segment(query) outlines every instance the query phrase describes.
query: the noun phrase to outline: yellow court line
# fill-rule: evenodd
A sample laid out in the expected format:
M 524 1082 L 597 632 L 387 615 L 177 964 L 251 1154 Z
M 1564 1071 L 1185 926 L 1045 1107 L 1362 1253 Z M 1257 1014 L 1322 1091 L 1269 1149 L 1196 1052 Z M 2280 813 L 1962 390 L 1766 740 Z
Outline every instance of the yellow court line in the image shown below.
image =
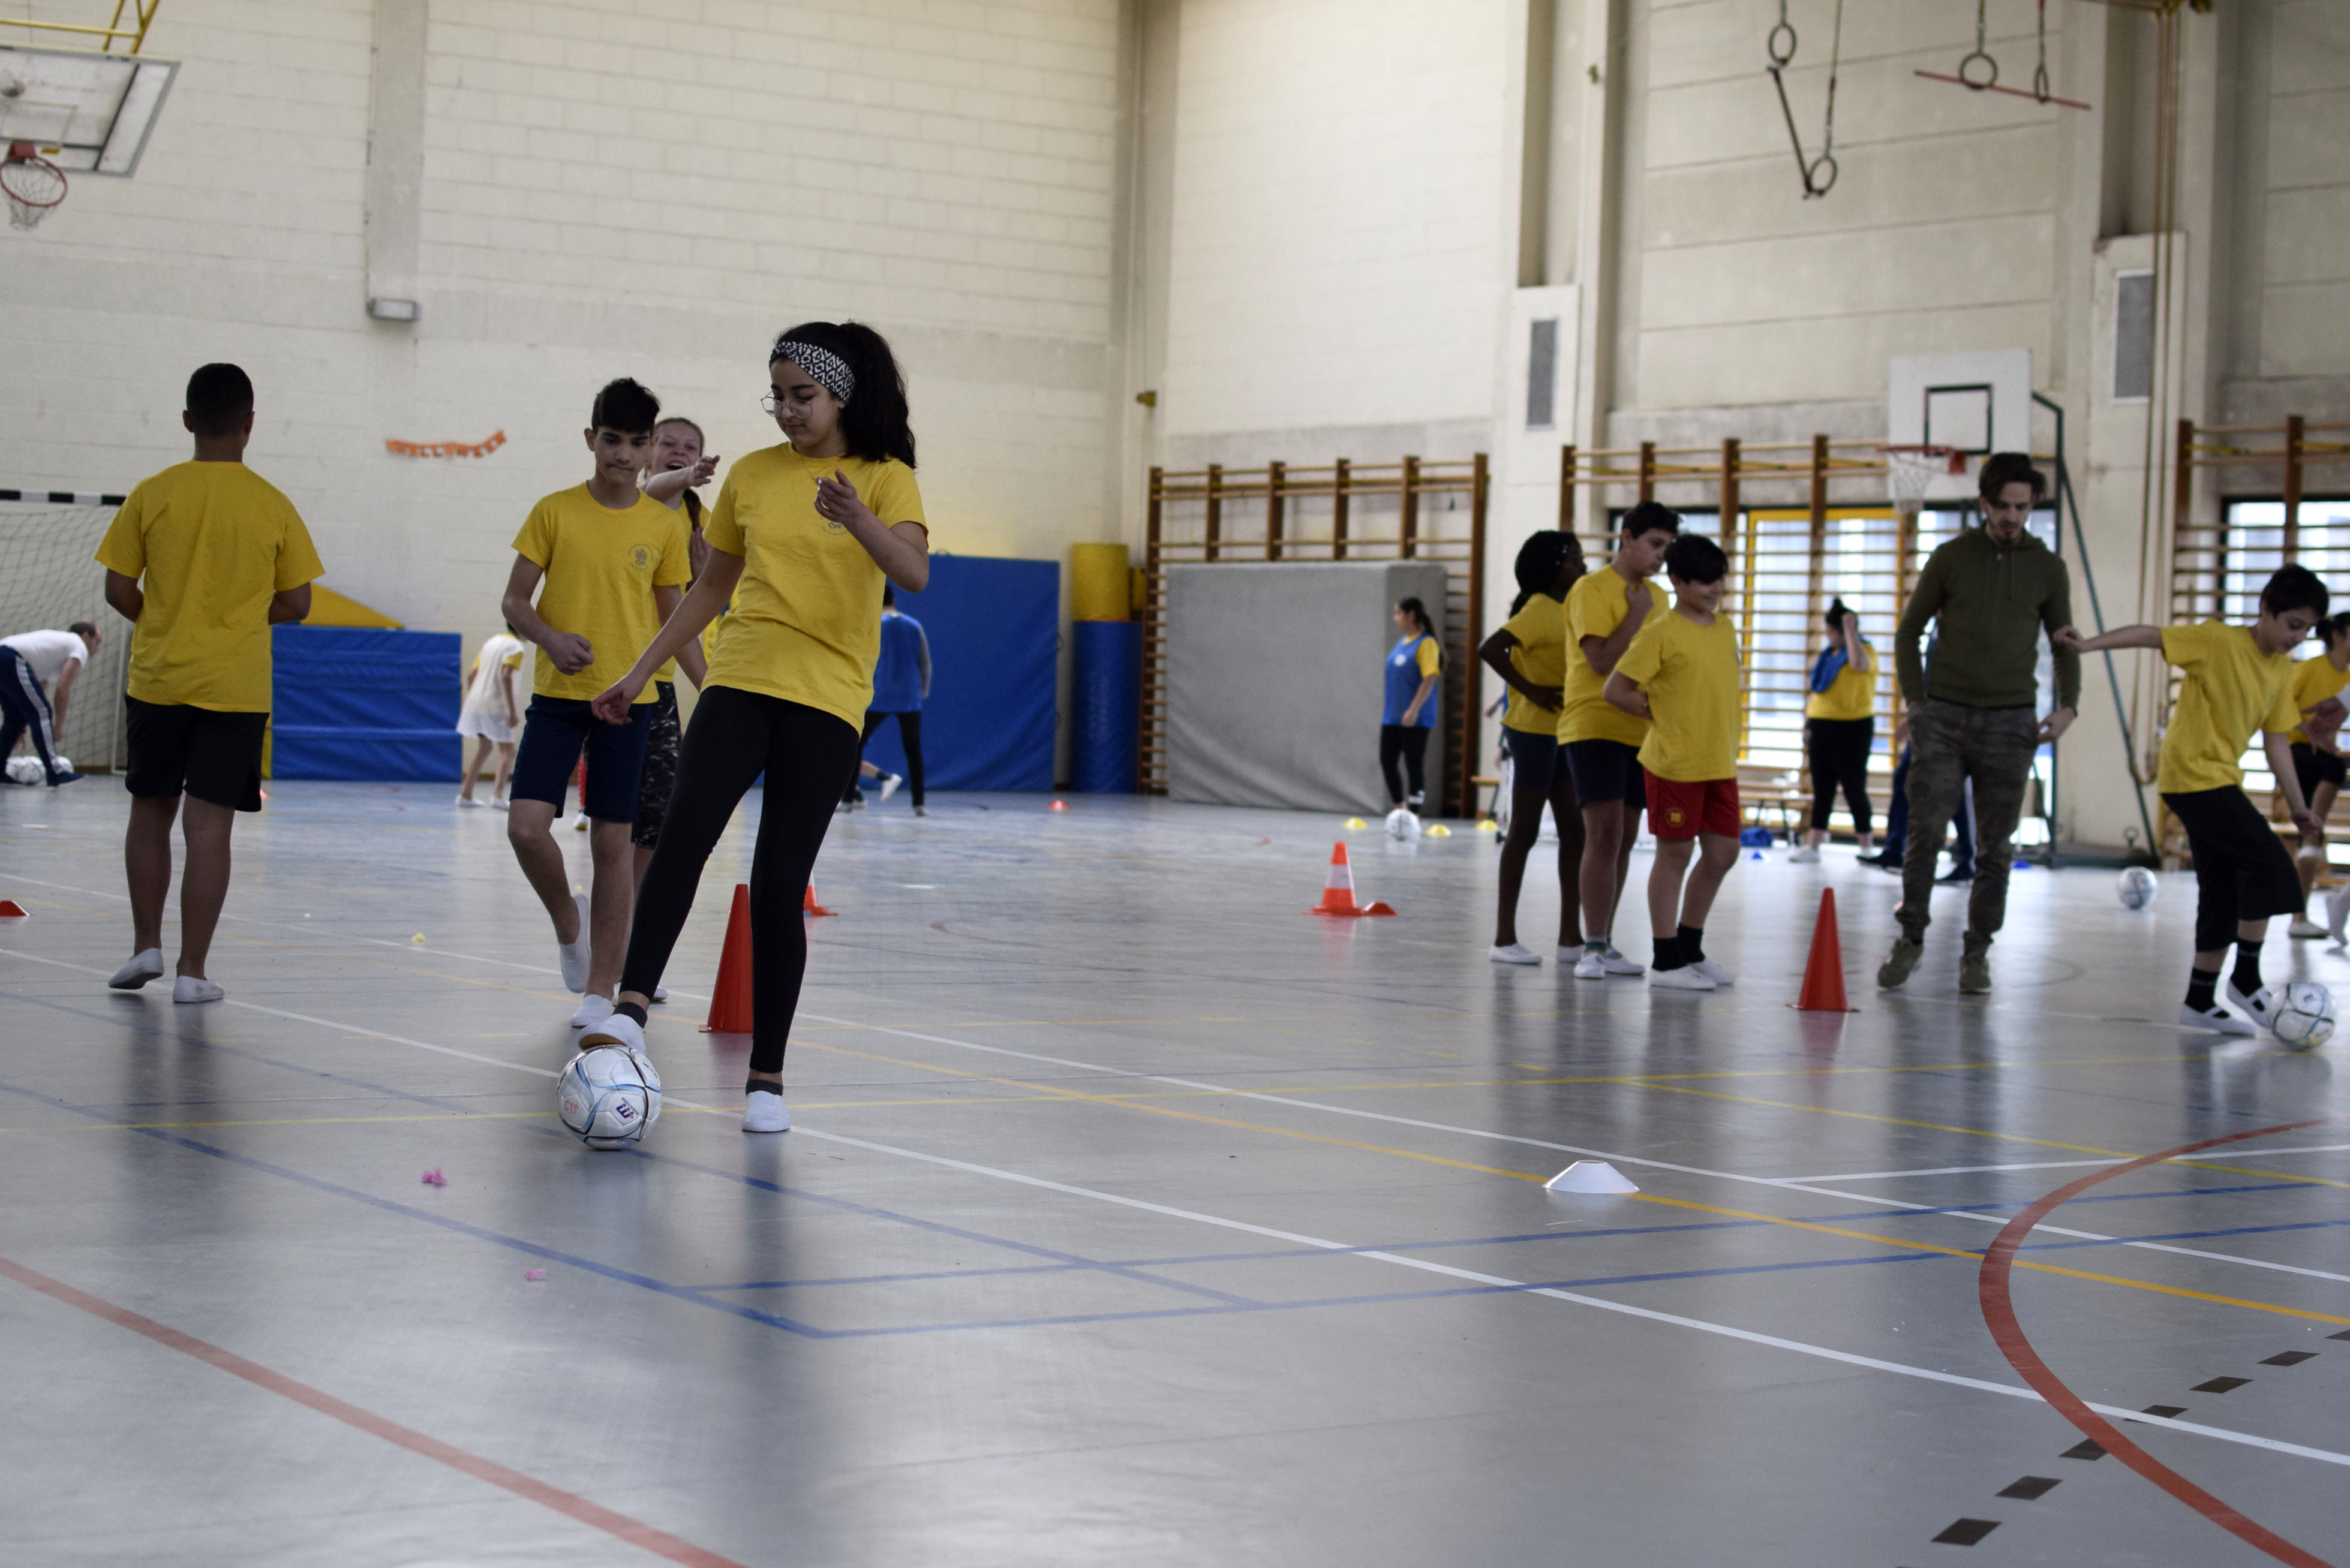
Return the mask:
M 1544 1175 L 1481 1165 L 1396 1147 L 1213 1116 L 1138 1101 L 1132 1097 L 1066 1090 L 1054 1096 L 1064 1100 L 1094 1103 L 1369 1152 L 1540 1184 L 1548 1179 Z M 1900 1239 L 1648 1193 L 1638 1193 L 1637 1200 L 1845 1238 L 1877 1245 L 1979 1260 L 1982 1252 Z M 2350 1324 L 2350 1318 L 2041 1263 L 2017 1258 L 2013 1266 L 2036 1272 L 2321 1322 Z M 810 1042 L 808 1047 L 965 1078 L 1022 1087 L 1046 1087 L 1027 1082 Z

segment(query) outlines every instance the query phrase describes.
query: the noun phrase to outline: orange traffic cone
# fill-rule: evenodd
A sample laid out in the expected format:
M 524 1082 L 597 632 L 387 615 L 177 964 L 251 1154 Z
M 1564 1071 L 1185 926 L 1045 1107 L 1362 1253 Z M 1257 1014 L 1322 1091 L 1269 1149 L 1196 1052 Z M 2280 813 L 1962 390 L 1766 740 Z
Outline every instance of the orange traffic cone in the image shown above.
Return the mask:
M 1847 1004 L 1834 894 L 1833 889 L 1824 889 L 1799 1000 L 1793 1005 L 1795 1010 L 1842 1012 L 1857 1011 Z
M 753 1026 L 754 1009 L 753 1001 L 749 888 L 746 884 L 736 884 L 708 1018 L 702 1032 L 749 1033 Z
M 28 910 L 13 899 L 0 899 L 0 919 L 14 919 L 29 918 Z
M 812 882 L 804 889 L 803 915 L 816 917 L 834 917 L 837 912 L 823 907 L 817 902 Z
M 1307 912 L 1322 915 L 1343 917 L 1393 916 L 1398 912 L 1383 902 L 1375 902 L 1366 907 L 1357 904 L 1347 844 L 1342 840 L 1335 843 L 1325 890 L 1319 904 Z

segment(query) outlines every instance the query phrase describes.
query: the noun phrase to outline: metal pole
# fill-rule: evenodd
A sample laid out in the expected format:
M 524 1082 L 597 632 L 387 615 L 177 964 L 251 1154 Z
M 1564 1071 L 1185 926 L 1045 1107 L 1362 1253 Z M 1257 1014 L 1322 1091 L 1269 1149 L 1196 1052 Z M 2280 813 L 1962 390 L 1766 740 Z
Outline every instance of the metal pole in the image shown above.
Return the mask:
M 1350 500 L 1350 461 L 1342 457 L 1336 460 L 1333 498 L 1333 559 L 1346 560 L 1347 554 Z
M 1285 463 L 1275 460 L 1267 465 L 1266 556 L 1268 561 L 1278 561 L 1282 555 L 1284 515 L 1284 494 Z
M 1220 559 L 1220 540 L 1222 492 L 1222 469 L 1221 464 L 1211 463 L 1207 468 L 1204 553 L 1205 560 L 1213 561 Z
M 1408 455 L 1403 458 L 1399 485 L 1399 556 L 1406 559 L 1414 558 L 1417 551 L 1419 458 Z
M 2296 561 L 2303 474 L 2303 471 L 2305 422 L 2303 415 L 2289 415 L 2286 421 L 2282 497 L 2282 562 L 2290 564 Z
M 1459 771 L 1456 813 L 1471 819 L 1476 815 L 1474 776 L 1482 716 L 1482 662 L 1476 653 L 1482 641 L 1483 590 L 1487 535 L 1489 473 L 1488 455 L 1480 452 L 1472 457 L 1470 569 L 1468 594 L 1468 635 L 1463 643 L 1464 696 L 1461 717 L 1461 753 Z

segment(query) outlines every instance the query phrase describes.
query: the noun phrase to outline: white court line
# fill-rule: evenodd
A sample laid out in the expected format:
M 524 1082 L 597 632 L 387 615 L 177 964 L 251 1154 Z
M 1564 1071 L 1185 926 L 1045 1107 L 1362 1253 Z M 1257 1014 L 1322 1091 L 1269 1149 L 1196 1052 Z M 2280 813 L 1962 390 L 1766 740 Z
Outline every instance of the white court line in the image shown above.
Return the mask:
M 1795 1179 L 1772 1179 L 1711 1169 L 1485 1129 L 1456 1126 L 1263 1092 L 1236 1089 L 1203 1081 L 1142 1073 L 886 1026 L 856 1024 L 855 1021 L 803 1012 L 798 1015 L 810 1020 L 865 1028 L 869 1031 L 1081 1070 L 1103 1075 L 1159 1083 L 1216 1094 L 1471 1137 L 1503 1142 L 1721 1180 L 1761 1186 L 1905 1210 L 1928 1211 L 1999 1227 L 2007 1222 L 2000 1217 L 1811 1185 Z M 2350 1283 L 2350 1275 L 2232 1254 L 2127 1239 L 2042 1223 L 2036 1231 Z M 2118 1159 L 2089 1162 L 2099 1166 L 2122 1162 Z
M 1856 1366 L 2042 1403 L 2043 1397 L 2031 1389 L 1868 1356 L 1553 1287 L 1544 1287 L 1389 1251 L 1357 1249 L 1342 1242 L 1179 1208 L 846 1136 L 800 1128 L 801 1136 L 1026 1186 L 1325 1251 L 1344 1251 L 1375 1262 L 1531 1295 L 1537 1295 Z M 2350 1466 L 2350 1455 L 2117 1407 L 2092 1404 L 2087 1407 L 2112 1417 L 2149 1424 L 2342 1466 Z
M 1934 1176 L 1952 1174 L 2051 1169 L 2100 1166 L 2115 1163 L 2108 1159 L 2093 1159 L 2008 1164 L 1983 1165 L 1783 1178 L 1779 1179 L 1794 1182 L 1870 1180 L 1915 1176 Z M 2350 1150 L 2350 1143 L 2334 1145 L 2260 1149 L 2257 1156 L 2263 1159 L 2279 1156 Z M 2177 1160 L 2162 1163 L 2209 1163 L 2180 1156 Z
M 2043 1403 L 2042 1396 L 2029 1389 L 1889 1361 L 1552 1287 L 1545 1287 L 1378 1250 L 1360 1250 L 1349 1244 L 1164 1205 L 837 1134 L 821 1132 L 803 1126 L 795 1130 L 804 1137 L 853 1147 L 1014 1183 L 1326 1251 L 1340 1251 L 1388 1264 L 1528 1294 L 1537 1295 L 1856 1366 Z M 2350 1455 L 2116 1407 L 2092 1404 L 2087 1407 L 2108 1416 L 2348 1467 Z M 227 1004 L 364 1036 L 400 1044 L 543 1078 L 556 1076 L 555 1071 L 227 998 Z M 108 971 L 2 948 L 0 954 L 96 975 Z M 664 1101 L 690 1109 L 710 1108 L 664 1096 Z

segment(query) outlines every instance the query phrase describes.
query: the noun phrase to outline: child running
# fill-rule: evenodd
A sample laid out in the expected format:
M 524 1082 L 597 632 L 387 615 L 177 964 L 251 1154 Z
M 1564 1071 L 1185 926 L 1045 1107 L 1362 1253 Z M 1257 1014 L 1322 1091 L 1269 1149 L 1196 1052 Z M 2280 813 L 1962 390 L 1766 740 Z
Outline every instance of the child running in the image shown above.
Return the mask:
M 599 723 L 588 703 L 630 666 L 679 602 L 690 574 L 688 534 L 682 518 L 639 489 L 639 474 L 650 458 L 660 405 L 650 390 L 624 377 L 598 391 L 584 437 L 595 464 L 588 483 L 545 497 L 535 505 L 513 544 L 516 553 L 503 603 L 508 624 L 540 649 L 512 784 L 508 835 L 518 862 L 553 920 L 566 988 L 583 994 L 572 1027 L 587 1028 L 610 1015 L 636 888 L 629 846 L 657 693 L 632 694 L 633 706 Z M 575 897 L 551 827 L 584 748 L 587 771 L 580 808 L 590 826 L 591 897 Z
M 1742 678 L 1736 627 L 1720 607 L 1726 586 L 1727 558 L 1715 542 L 1700 535 L 1681 535 L 1666 550 L 1663 565 L 1676 594 L 1673 608 L 1651 618 L 1617 662 L 1604 690 L 1607 701 L 1648 722 L 1648 731 L 1638 754 L 1645 775 L 1648 815 L 1658 844 L 1648 891 L 1654 952 L 1650 987 L 1706 992 L 1735 983 L 1732 973 L 1703 954 L 1703 926 L 1722 881 L 1740 856 L 1741 811 L 1736 768 L 1742 706 Z M 1698 865 L 1690 870 L 1692 846 L 1698 847 Z
M 1565 600 L 1566 673 L 1557 732 L 1586 827 L 1580 870 L 1580 910 L 1586 935 L 1574 972 L 1578 980 L 1639 976 L 1645 970 L 1615 949 L 1611 934 L 1646 797 L 1638 751 L 1648 736 L 1647 722 L 1610 703 L 1604 695 L 1606 680 L 1654 609 L 1658 597 L 1648 584 L 1680 530 L 1679 514 L 1653 501 L 1638 504 L 1623 515 L 1616 553 L 1607 567 L 1576 581 Z
M 172 877 L 171 829 L 178 817 L 186 846 L 175 1003 L 221 1001 L 224 989 L 206 976 L 206 961 L 231 877 L 231 834 L 236 812 L 259 812 L 262 751 L 273 698 L 272 626 L 303 620 L 310 611 L 311 582 L 324 573 L 304 523 L 286 496 L 243 464 L 254 425 L 255 392 L 247 374 L 234 364 L 213 363 L 199 368 L 188 380 L 182 423 L 194 438 L 192 460 L 153 474 L 132 490 L 98 548 L 108 604 L 135 626 L 127 692 L 130 816 L 124 845 L 135 953 L 107 982 L 114 990 L 135 990 L 161 976 L 161 926 Z
M 456 803 L 462 807 L 480 807 L 474 792 L 480 773 L 494 747 L 496 758 L 491 805 L 501 811 L 508 807 L 507 792 L 521 721 L 517 687 L 520 668 L 527 647 L 508 625 L 504 632 L 489 638 L 478 652 L 455 727 L 463 743 L 463 779 Z
M 1513 566 L 1520 587 L 1509 618 L 1481 648 L 1481 656 L 1510 689 L 1502 737 L 1513 764 L 1510 828 L 1501 846 L 1498 914 L 1491 960 L 1501 964 L 1539 965 L 1540 956 L 1518 941 L 1515 916 L 1526 861 L 1538 838 L 1544 805 L 1550 805 L 1557 831 L 1561 911 L 1556 952 L 1562 963 L 1580 961 L 1582 945 L 1579 878 L 1585 829 L 1571 779 L 1559 753 L 1556 730 L 1566 662 L 1563 601 L 1586 571 L 1582 551 L 1573 534 L 1542 529 L 1528 536 Z
M 814 860 L 856 760 L 879 648 L 883 580 L 917 593 L 928 583 L 929 551 L 901 374 L 884 338 L 858 323 L 808 322 L 786 331 L 770 351 L 768 409 L 787 441 L 736 461 L 704 525 L 712 554 L 703 573 L 631 669 L 595 700 L 599 717 L 622 723 L 653 672 L 734 599 L 685 740 L 668 822 L 641 888 L 616 1014 L 581 1040 L 643 1052 L 646 1009 L 691 908 L 703 865 L 748 787 L 765 774 L 751 881 L 754 1023 L 743 1129 L 783 1133 L 790 1125 L 780 1074 L 807 957 L 801 908 Z
M 2130 626 L 2088 639 L 2066 625 L 2051 639 L 2058 647 L 2085 653 L 2117 648 L 2153 648 L 2185 675 L 2161 748 L 2157 784 L 2162 799 L 2187 832 L 2198 882 L 2195 953 L 2180 1024 L 2233 1035 L 2251 1035 L 2271 1020 L 2259 964 L 2268 919 L 2301 909 L 2302 891 L 2290 854 L 2242 790 L 2241 760 L 2255 731 L 2295 824 L 2308 841 L 2323 842 L 2323 824 L 2311 813 L 2293 764 L 2288 736 L 2301 720 L 2293 701 L 2291 650 L 2325 614 L 2329 592 L 2314 572 L 2288 564 L 2274 574 L 2262 592 L 2257 621 L 2249 628 L 2213 620 L 2196 625 Z M 2232 1016 L 2215 996 L 2227 948 L 2232 940 L 2238 952 L 2223 994 L 2245 1017 Z
M 2295 665 L 2291 698 L 2301 720 L 2289 736 L 2296 776 L 2312 813 L 2322 823 L 2326 819 L 2345 777 L 2345 765 L 2336 742 L 2344 709 L 2337 695 L 2350 680 L 2350 611 L 2321 620 L 2314 629 L 2324 652 Z M 2321 925 L 2307 919 L 2306 903 L 2316 876 L 2326 861 L 2324 842 L 2303 835 L 2295 866 L 2303 893 L 2303 908 L 2289 922 L 2288 937 L 2304 939 L 2328 935 L 2328 925 L 2338 940 L 2341 928 L 2333 916 L 2337 908 L 2350 912 L 2350 904 L 2337 893 L 2329 903 L 2329 924 Z

